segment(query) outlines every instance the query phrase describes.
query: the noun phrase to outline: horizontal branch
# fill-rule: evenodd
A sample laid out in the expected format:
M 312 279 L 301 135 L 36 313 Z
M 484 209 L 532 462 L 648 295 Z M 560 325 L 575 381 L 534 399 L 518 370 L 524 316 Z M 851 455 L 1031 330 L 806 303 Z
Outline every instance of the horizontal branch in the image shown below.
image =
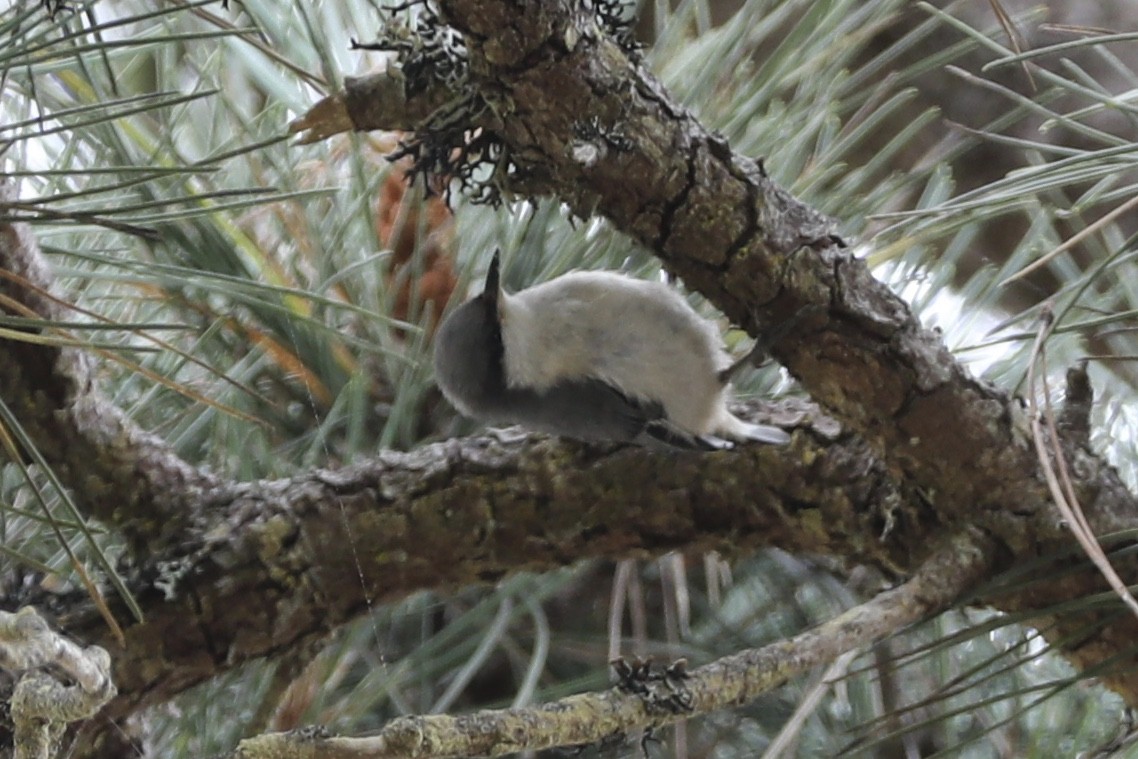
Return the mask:
M 799 430 L 789 447 L 752 446 L 722 453 L 661 455 L 634 448 L 584 446 L 511 432 L 439 443 L 405 454 L 391 453 L 340 471 L 316 471 L 285 480 L 236 484 L 180 461 L 161 441 L 138 430 L 100 396 L 89 377 L 89 358 L 79 349 L 0 339 L 2 393 L 49 464 L 56 467 L 83 512 L 126 530 L 144 550 L 123 573 L 145 619 L 126 628 L 126 647 L 112 639 L 93 603 L 80 593 L 49 596 L 23 583 L 5 603 L 47 605 L 71 635 L 111 650 L 119 695 L 105 711 L 114 718 L 160 701 L 252 659 L 278 654 L 319 638 L 378 603 L 425 589 L 452 588 L 493 581 L 512 572 L 562 567 L 588 557 L 653 556 L 677 549 L 715 549 L 732 556 L 767 544 L 872 564 L 895 576 L 906 573 L 931 539 L 919 494 L 899 488 L 866 447 L 808 405 L 789 400 L 774 409 L 752 407 L 748 416 Z M 7 296 L 29 314 L 53 319 L 61 307 L 48 266 L 26 224 L 0 226 L 0 265 L 9 272 Z
M 253 658 L 274 655 L 319 638 L 375 605 L 425 589 L 443 589 L 492 582 L 518 570 L 541 571 L 566 566 L 589 557 L 650 557 L 678 549 L 746 555 L 763 546 L 846 557 L 896 575 L 911 566 L 934 536 L 919 518 L 920 496 L 898 488 L 864 445 L 845 434 L 833 440 L 816 429 L 834 429 L 822 419 L 816 427 L 810 408 L 787 401 L 780 415 L 800 420 L 789 446 L 745 446 L 729 452 L 653 454 L 637 448 L 589 446 L 521 434 L 515 430 L 429 445 L 408 453 L 391 452 L 342 470 L 313 472 L 285 480 L 237 485 L 232 501 L 212 504 L 212 521 L 185 532 L 177 545 L 152 557 L 133 578 L 132 590 L 145 610 L 146 620 L 127 629 L 125 650 L 112 645 L 95 609 L 77 599 L 53 599 L 53 605 L 71 609 L 58 617 L 71 635 L 109 647 L 115 655 L 115 681 L 121 694 L 108 713 L 118 717 L 142 704 L 157 702 Z

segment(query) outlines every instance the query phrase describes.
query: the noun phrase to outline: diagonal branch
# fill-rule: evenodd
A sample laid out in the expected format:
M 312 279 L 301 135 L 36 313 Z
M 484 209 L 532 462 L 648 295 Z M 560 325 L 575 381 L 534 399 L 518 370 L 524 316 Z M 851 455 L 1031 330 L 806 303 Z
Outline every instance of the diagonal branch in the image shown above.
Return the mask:
M 459 757 L 491 757 L 560 746 L 609 743 L 631 731 L 656 728 L 698 715 L 747 703 L 812 668 L 829 663 L 844 652 L 857 650 L 948 608 L 959 595 L 983 579 L 992 567 L 995 544 L 979 534 L 962 534 L 942 544 L 907 582 L 793 638 L 728 656 L 690 671 L 676 664 L 660 672 L 643 663 L 617 662 L 621 683 L 605 692 L 579 694 L 535 707 L 482 711 L 460 716 L 438 714 L 401 717 L 388 722 L 378 734 L 363 738 L 344 738 L 302 733 L 268 734 L 245 740 L 229 756 L 234 758 L 319 756 L 333 758 L 404 759 L 455 759 Z

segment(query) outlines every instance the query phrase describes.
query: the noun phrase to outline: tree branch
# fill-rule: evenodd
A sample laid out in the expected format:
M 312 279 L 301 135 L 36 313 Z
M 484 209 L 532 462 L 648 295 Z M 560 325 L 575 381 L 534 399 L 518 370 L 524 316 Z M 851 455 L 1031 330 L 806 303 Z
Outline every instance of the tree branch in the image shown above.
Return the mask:
M 995 544 L 978 533 L 958 535 L 946 542 L 904 584 L 788 640 L 731 655 L 690 671 L 681 665 L 654 669 L 645 663 L 617 662 L 619 685 L 604 692 L 579 694 L 535 707 L 484 711 L 458 716 L 442 714 L 401 717 L 388 722 L 377 735 L 365 738 L 339 738 L 302 732 L 261 735 L 244 741 L 228 756 L 234 759 L 324 757 L 331 759 L 451 759 L 459 757 L 493 757 L 528 750 L 613 742 L 631 731 L 656 728 L 704 713 L 745 704 L 816 666 L 827 664 L 844 652 L 857 650 L 949 607 L 960 594 L 984 578 L 992 566 Z
M 788 400 L 775 410 L 775 418 L 800 430 L 792 447 L 751 447 L 713 455 L 654 455 L 639 449 L 591 447 L 519 435 L 479 437 L 428 446 L 409 454 L 390 453 L 340 472 L 317 471 L 288 480 L 241 484 L 222 481 L 181 461 L 160 441 L 137 430 L 99 396 L 89 378 L 88 357 L 79 349 L 0 339 L 3 392 L 48 460 L 75 489 L 81 509 L 148 541 L 132 570 L 122 569 L 146 620 L 127 628 L 125 649 L 112 639 L 91 601 L 79 593 L 61 597 L 22 585 L 5 604 L 39 604 L 52 610 L 70 634 L 112 650 L 119 694 L 104 713 L 121 717 L 250 660 L 317 640 L 377 602 L 397 599 L 417 590 L 485 583 L 522 568 L 541 571 L 592 556 L 656 555 L 678 548 L 713 548 L 730 555 L 764 545 L 843 556 L 897 576 L 905 573 L 932 538 L 918 493 L 899 488 L 866 448 L 808 406 Z M 9 298 L 31 314 L 53 319 L 60 307 L 47 266 L 26 224 L 0 225 L 0 266 L 12 273 Z M 47 403 L 24 402 L 52 386 L 65 388 Z
M 272 655 L 320 638 L 377 602 L 396 600 L 424 588 L 453 588 L 494 581 L 516 570 L 541 571 L 569 565 L 588 557 L 656 556 L 678 548 L 746 555 L 763 545 L 848 557 L 851 561 L 875 565 L 893 576 L 914 565 L 914 549 L 933 541 L 933 526 L 918 519 L 922 499 L 913 491 L 899 490 L 861 442 L 847 436 L 831 441 L 809 430 L 807 415 L 792 444 L 786 447 L 752 446 L 715 454 L 650 455 L 639 449 L 589 446 L 517 434 L 469 438 L 430 445 L 408 453 L 393 453 L 338 471 L 317 471 L 286 480 L 237 485 L 233 501 L 212 506 L 216 522 L 184 532 L 178 544 L 151 558 L 133 577 L 132 590 L 147 614 L 145 622 L 126 629 L 127 647 L 115 650 L 115 680 L 121 695 L 107 709 L 114 718 L 161 700 L 253 658 Z M 67 598 L 54 600 L 61 624 L 75 637 L 113 645 L 90 602 Z

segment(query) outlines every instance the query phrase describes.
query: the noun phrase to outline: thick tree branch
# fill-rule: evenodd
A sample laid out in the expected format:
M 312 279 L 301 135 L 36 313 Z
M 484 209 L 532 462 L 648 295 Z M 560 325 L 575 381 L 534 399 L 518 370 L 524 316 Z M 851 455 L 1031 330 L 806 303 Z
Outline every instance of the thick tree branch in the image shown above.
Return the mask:
M 1019 409 L 1006 395 L 972 378 L 954 361 L 936 334 L 922 329 L 903 302 L 869 274 L 863 262 L 834 243 L 829 222 L 769 179 L 752 160 L 733 153 L 721 138 L 707 131 L 642 67 L 629 60 L 586 11 L 572 11 L 555 2 L 531 3 L 532 12 L 517 15 L 508 4 L 484 0 L 447 0 L 439 4 L 448 20 L 467 37 L 472 81 L 490 102 L 490 114 L 472 123 L 494 132 L 505 144 L 519 179 L 511 188 L 520 194 L 553 193 L 587 216 L 596 210 L 656 252 L 690 286 L 707 296 L 733 320 L 757 336 L 764 324 L 781 323 L 806 305 L 820 306 L 819 313 L 772 350 L 818 401 L 867 438 L 903 473 L 937 493 L 937 509 L 959 515 L 1015 497 L 1021 509 L 1044 509 L 1047 503 L 1024 432 L 1013 424 Z M 586 113 L 622 136 L 621 148 L 598 144 L 604 158 L 581 162 L 579 130 Z M 361 99 L 348 94 L 358 128 L 386 127 L 392 115 L 363 108 Z M 420 97 L 436 97 L 437 80 L 414 82 Z M 352 85 L 375 88 L 374 78 L 353 81 Z
M 410 453 L 393 453 L 338 471 L 319 471 L 286 480 L 241 484 L 230 503 L 214 505 L 215 522 L 201 531 L 187 531 L 178 545 L 153 557 L 135 576 L 134 592 L 147 613 L 146 622 L 126 629 L 126 649 L 112 647 L 119 697 L 107 710 L 119 717 L 144 704 L 159 701 L 252 658 L 276 654 L 321 637 L 375 603 L 398 599 L 423 588 L 453 588 L 494 581 L 520 569 L 540 571 L 568 565 L 588 557 L 654 556 L 679 548 L 747 555 L 759 546 L 778 545 L 788 550 L 844 556 L 895 575 L 935 540 L 935 526 L 919 520 L 920 496 L 898 489 L 862 443 L 848 436 L 832 442 L 810 431 L 804 420 L 791 446 L 756 446 L 715 454 L 646 455 L 641 449 L 592 447 L 517 434 L 469 438 L 427 446 Z M 60 622 L 74 637 L 113 646 L 94 609 L 73 599 L 56 599 Z

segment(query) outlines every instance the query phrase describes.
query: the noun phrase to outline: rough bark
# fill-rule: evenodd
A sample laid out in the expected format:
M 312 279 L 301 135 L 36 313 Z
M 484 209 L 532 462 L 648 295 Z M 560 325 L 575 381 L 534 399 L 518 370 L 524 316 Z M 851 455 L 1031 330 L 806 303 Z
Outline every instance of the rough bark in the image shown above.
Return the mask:
M 916 521 L 918 494 L 899 490 L 863 444 L 847 435 L 833 441 L 812 431 L 804 418 L 793 445 L 781 448 L 757 446 L 720 454 L 647 455 L 639 449 L 591 447 L 522 435 L 475 437 L 427 446 L 410 453 L 392 453 L 339 471 L 317 471 L 290 479 L 237 485 L 232 502 L 215 506 L 215 520 L 205 532 L 185 532 L 179 545 L 152 558 L 136 576 L 135 592 L 147 613 L 146 622 L 128 627 L 126 648 L 113 645 L 94 608 L 75 598 L 56 605 L 59 622 L 72 636 L 110 648 L 120 697 L 105 712 L 113 718 L 161 700 L 250 659 L 280 653 L 323 636 L 378 602 L 394 600 L 424 588 L 446 589 L 491 582 L 518 570 L 541 571 L 569 565 L 587 557 L 655 556 L 679 548 L 745 555 L 762 546 L 848 557 L 852 561 L 872 564 L 895 576 L 914 564 L 913 548 L 937 539 L 932 525 Z

